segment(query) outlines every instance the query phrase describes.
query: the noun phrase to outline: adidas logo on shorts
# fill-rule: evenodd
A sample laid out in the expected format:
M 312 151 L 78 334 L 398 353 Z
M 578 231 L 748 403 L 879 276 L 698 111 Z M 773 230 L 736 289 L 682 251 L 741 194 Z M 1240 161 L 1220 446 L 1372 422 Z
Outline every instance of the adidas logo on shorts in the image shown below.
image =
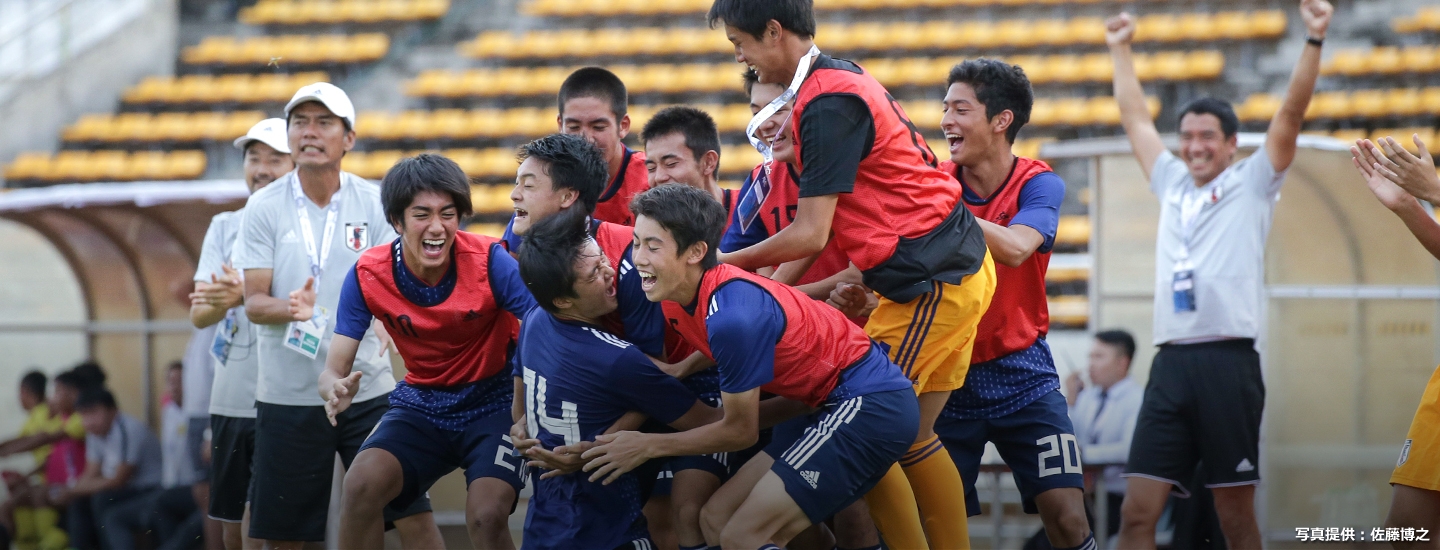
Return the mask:
M 817 471 L 799 471 L 800 476 L 808 482 L 813 489 L 818 489 L 818 480 L 820 473 Z
M 1408 453 L 1411 448 L 1413 441 L 1412 439 L 1406 439 L 1403 446 L 1397 463 L 1397 467 L 1402 466 L 1408 459 Z
M 1256 470 L 1254 466 L 1248 459 L 1249 458 L 1244 458 L 1237 466 L 1235 470 L 1237 472 L 1248 472 Z

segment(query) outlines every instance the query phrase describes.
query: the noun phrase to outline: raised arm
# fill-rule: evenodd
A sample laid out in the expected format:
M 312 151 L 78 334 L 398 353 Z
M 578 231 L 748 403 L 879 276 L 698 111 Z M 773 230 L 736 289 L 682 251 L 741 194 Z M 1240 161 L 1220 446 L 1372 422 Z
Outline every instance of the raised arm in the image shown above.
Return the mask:
M 1321 47 L 1314 42 L 1324 40 L 1334 8 L 1325 0 L 1301 0 L 1299 11 L 1307 33 L 1307 42 L 1292 74 L 1283 103 L 1272 119 L 1266 136 L 1265 149 L 1276 172 L 1286 170 L 1293 161 L 1296 150 L 1296 140 L 1304 120 L 1304 115 L 1313 94 L 1320 67 Z
M 1113 76 L 1114 95 L 1120 109 L 1122 126 L 1130 142 L 1134 153 L 1147 179 L 1158 157 L 1165 151 L 1165 147 L 1149 111 L 1144 92 L 1135 70 L 1131 45 L 1136 29 L 1136 23 L 1130 13 L 1122 13 L 1107 21 L 1106 38 L 1114 67 Z

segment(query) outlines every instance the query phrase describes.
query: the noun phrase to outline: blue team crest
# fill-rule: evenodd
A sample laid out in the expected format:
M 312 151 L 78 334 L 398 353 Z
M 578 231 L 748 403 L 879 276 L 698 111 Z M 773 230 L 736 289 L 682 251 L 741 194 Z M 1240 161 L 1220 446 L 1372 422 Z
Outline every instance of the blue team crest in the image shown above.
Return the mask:
M 361 222 L 359 223 L 346 223 L 344 227 L 347 247 L 353 251 L 359 251 L 363 250 L 368 242 L 368 223 Z

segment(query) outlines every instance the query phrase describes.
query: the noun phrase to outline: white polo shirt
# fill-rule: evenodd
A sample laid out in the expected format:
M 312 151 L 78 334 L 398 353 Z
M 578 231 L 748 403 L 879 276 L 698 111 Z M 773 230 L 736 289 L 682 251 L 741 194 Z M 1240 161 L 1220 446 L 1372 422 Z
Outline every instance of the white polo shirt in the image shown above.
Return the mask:
M 352 174 L 341 173 L 341 188 L 332 199 L 332 204 L 338 200 L 338 213 L 329 253 L 316 284 L 317 306 L 326 316 L 324 335 L 316 358 L 310 359 L 284 346 L 286 324 L 257 326 L 259 362 L 256 400 L 264 403 L 299 406 L 324 406 L 318 392 L 318 377 L 323 368 L 333 335 L 340 291 L 344 280 L 362 252 L 370 247 L 393 242 L 398 236 L 385 220 L 377 185 Z M 291 187 L 297 175 L 293 170 L 251 196 L 246 205 L 235 262 L 238 269 L 273 269 L 271 295 L 287 301 L 290 292 L 301 288 L 311 275 L 311 264 L 298 216 L 296 198 Z M 360 342 L 353 369 L 363 373 L 360 390 L 354 401 L 360 402 L 386 395 L 396 385 L 387 353 L 383 353 L 378 339 L 372 330 Z M 317 249 L 323 247 L 326 210 L 318 207 L 301 193 L 300 198 L 309 221 Z
M 252 418 L 256 416 L 255 401 L 259 359 L 255 328 L 246 316 L 242 304 L 228 312 L 227 317 L 216 326 L 216 330 L 227 330 L 230 334 L 230 346 L 224 362 L 215 361 L 213 383 L 210 393 L 209 414 L 240 418 Z M 233 212 L 223 212 L 214 216 L 204 239 L 195 277 L 196 282 L 210 283 L 212 274 L 219 278 L 224 276 L 222 265 L 228 262 L 234 267 L 234 255 L 244 209 Z M 209 356 L 214 343 L 213 337 L 205 351 Z
M 1151 173 L 1151 188 L 1162 205 L 1156 247 L 1156 277 L 1153 328 L 1154 344 L 1195 342 L 1225 338 L 1259 338 L 1264 300 L 1264 248 L 1286 171 L 1276 172 L 1263 147 L 1250 156 L 1230 166 L 1212 181 L 1198 189 L 1184 162 L 1168 151 L 1160 154 Z M 1174 285 L 1177 262 L 1184 258 L 1186 249 L 1193 272 L 1195 311 L 1175 311 Z M 1181 210 L 1188 200 L 1200 207 L 1188 225 Z

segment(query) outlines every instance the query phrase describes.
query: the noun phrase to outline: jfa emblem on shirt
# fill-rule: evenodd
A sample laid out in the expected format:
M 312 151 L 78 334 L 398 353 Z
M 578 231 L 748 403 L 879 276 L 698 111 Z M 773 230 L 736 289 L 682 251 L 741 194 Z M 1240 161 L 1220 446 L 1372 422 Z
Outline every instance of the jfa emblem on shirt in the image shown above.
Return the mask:
M 348 247 L 353 251 L 361 251 L 365 246 L 368 241 L 368 223 L 346 223 L 345 227 L 346 243 Z

